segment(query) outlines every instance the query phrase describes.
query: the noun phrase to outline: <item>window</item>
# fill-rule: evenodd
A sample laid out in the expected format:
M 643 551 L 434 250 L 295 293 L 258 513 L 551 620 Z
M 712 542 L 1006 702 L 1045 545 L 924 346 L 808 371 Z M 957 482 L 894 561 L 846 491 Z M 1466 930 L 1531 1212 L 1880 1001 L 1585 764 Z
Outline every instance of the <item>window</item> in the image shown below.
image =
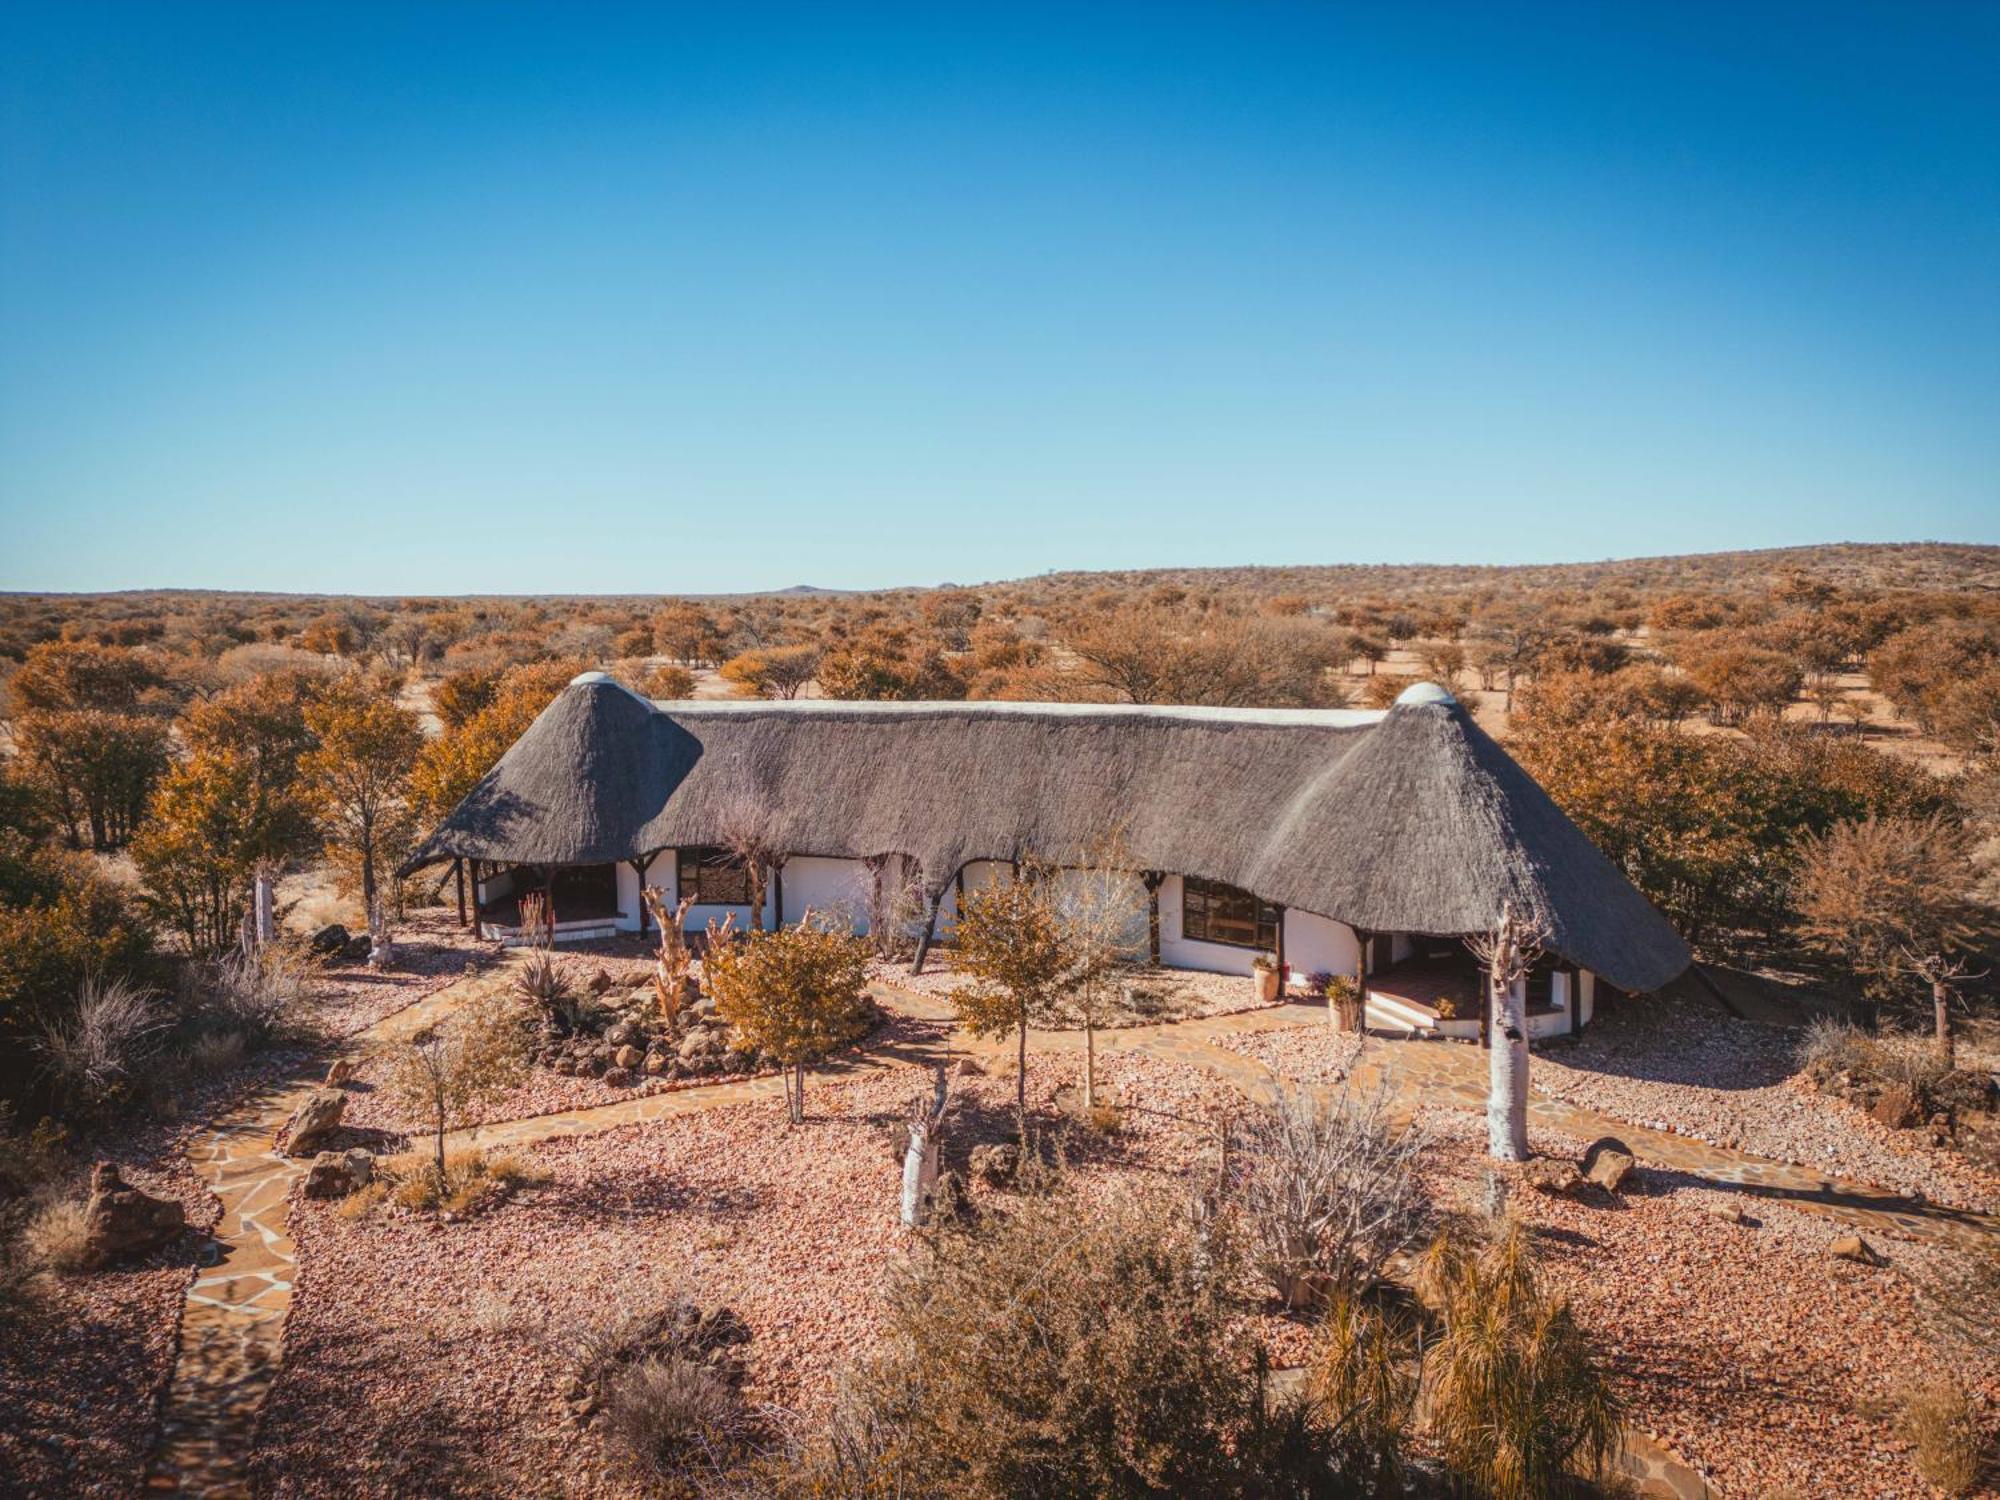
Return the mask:
M 678 849 L 678 894 L 683 899 L 692 896 L 698 904 L 748 904 L 750 900 L 750 883 L 749 872 L 743 860 L 726 849 L 705 846 Z
M 1280 909 L 1245 891 L 1224 884 L 1190 877 L 1183 880 L 1182 933 L 1187 939 L 1269 950 L 1276 950 Z

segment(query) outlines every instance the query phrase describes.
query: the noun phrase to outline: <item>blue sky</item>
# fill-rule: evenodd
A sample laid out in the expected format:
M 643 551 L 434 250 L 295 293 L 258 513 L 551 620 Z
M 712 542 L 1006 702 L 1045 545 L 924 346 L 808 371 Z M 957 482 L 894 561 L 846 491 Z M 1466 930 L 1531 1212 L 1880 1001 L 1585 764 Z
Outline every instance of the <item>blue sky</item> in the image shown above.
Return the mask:
M 910 6 L 30 6 L 0 10 L 0 589 L 196 586 L 373 592 L 679 591 L 971 581 L 1073 567 L 1372 561 L 1543 561 L 1848 539 L 2000 539 L 2000 6 Z

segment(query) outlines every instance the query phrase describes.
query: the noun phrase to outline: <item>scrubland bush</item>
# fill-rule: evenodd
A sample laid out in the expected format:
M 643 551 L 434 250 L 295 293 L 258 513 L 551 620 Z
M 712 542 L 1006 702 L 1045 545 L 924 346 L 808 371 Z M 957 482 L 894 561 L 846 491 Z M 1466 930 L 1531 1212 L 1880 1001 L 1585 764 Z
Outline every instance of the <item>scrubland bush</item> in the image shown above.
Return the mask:
M 1235 1292 L 1245 1261 L 1225 1222 L 1200 1233 L 1189 1216 L 1132 1200 L 1085 1207 L 1067 1195 L 1023 1201 L 974 1230 L 933 1234 L 926 1254 L 889 1289 L 885 1351 L 853 1376 L 831 1429 L 792 1459 L 784 1483 L 788 1492 L 824 1495 L 909 1494 L 982 1497 L 1189 1494 L 1211 1496 L 1354 1494 L 1336 1467 L 1337 1445 L 1302 1398 L 1269 1403 L 1263 1349 L 1243 1324 Z
M 669 1493 L 701 1494 L 700 1476 L 726 1473 L 744 1458 L 752 1425 L 741 1394 L 714 1367 L 678 1356 L 650 1357 L 622 1369 L 607 1383 L 601 1419 L 603 1440 L 608 1452 L 627 1469 L 666 1487 Z
M 46 1196 L 31 1214 L 21 1235 L 21 1243 L 30 1265 L 66 1275 L 79 1274 L 88 1268 L 87 1247 L 88 1217 L 84 1200 L 72 1194 Z
M 235 951 L 209 965 L 199 997 L 199 1008 L 215 1030 L 238 1036 L 242 1047 L 254 1050 L 280 1038 L 299 1019 L 306 987 L 306 966 L 297 950 L 281 944 L 271 944 L 251 952 Z
M 547 1183 L 550 1173 L 511 1153 L 487 1154 L 474 1148 L 447 1153 L 441 1174 L 435 1161 L 412 1154 L 379 1162 L 372 1183 L 342 1201 L 341 1212 L 348 1217 L 362 1217 L 385 1202 L 411 1211 L 446 1212 L 462 1217 L 497 1204 L 519 1188 Z
M 584 1002 L 565 963 L 549 949 L 538 948 L 531 951 L 513 980 L 512 993 L 532 1012 L 542 1025 L 559 1035 L 569 1035 L 576 1030 L 581 1018 Z
M 90 977 L 80 986 L 71 1015 L 46 1023 L 40 1045 L 44 1065 L 59 1092 L 70 1093 L 88 1108 L 102 1107 L 123 1090 L 137 1065 L 156 1048 L 169 1020 L 158 1008 L 154 994 L 123 978 Z
M 1242 1136 L 1240 1198 L 1257 1270 L 1290 1309 L 1316 1305 L 1337 1291 L 1352 1293 L 1365 1289 L 1380 1273 L 1386 1259 L 1414 1242 L 1426 1225 L 1429 1210 L 1413 1166 L 1425 1143 L 1420 1133 L 1393 1125 L 1386 1089 L 1359 1098 L 1346 1091 L 1329 1101 L 1310 1091 L 1286 1089 L 1271 1108 L 1248 1120 Z
M 1978 1405 L 1959 1381 L 1947 1375 L 1916 1386 L 1905 1394 L 1901 1415 L 1902 1431 L 1912 1447 L 1918 1471 L 1946 1495 L 1957 1496 L 1970 1493 L 1979 1481 L 1984 1465 L 1984 1446 Z

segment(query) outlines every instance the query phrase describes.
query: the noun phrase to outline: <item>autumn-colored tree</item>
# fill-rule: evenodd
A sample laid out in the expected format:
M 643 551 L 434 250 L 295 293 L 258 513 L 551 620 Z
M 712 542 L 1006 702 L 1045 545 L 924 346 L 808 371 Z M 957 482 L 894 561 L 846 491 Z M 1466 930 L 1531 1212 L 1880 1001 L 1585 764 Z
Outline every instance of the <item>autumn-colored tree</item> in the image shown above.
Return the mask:
M 934 637 L 920 637 L 908 627 L 875 626 L 829 648 L 822 657 L 816 676 L 821 690 L 830 698 L 882 701 L 954 700 L 965 698 L 968 684 Z
M 817 645 L 803 644 L 754 649 L 735 656 L 721 666 L 718 673 L 746 695 L 785 700 L 793 699 L 813 681 L 822 653 Z
M 640 682 L 640 690 L 645 697 L 657 700 L 681 700 L 693 697 L 696 685 L 695 676 L 685 667 L 670 663 L 656 666 L 647 671 Z
M 864 1022 L 870 946 L 849 929 L 809 913 L 796 926 L 748 936 L 743 942 L 713 945 L 704 960 L 704 979 L 720 1016 L 760 1050 L 783 1065 L 788 1119 L 793 1125 L 804 1121 L 803 1094 L 807 1069 L 853 1039 Z
M 1085 1040 L 1083 1104 L 1086 1111 L 1095 1108 L 1095 1034 L 1112 1016 L 1116 998 L 1113 981 L 1121 966 L 1146 954 L 1148 942 L 1148 904 L 1141 880 L 1131 872 L 1121 841 L 1111 837 L 1085 849 L 1076 859 L 1076 866 L 1055 877 L 1054 897 L 1063 943 L 1071 963 L 1057 1004 L 1062 1017 L 1083 1029 Z
M 270 843 L 267 823 L 260 813 L 255 761 L 250 756 L 233 750 L 204 750 L 171 770 L 155 795 L 147 824 L 133 842 L 132 853 L 145 884 L 148 903 L 166 924 L 181 935 L 192 955 L 209 956 L 225 950 L 237 939 L 261 849 Z
M 440 1194 L 447 1182 L 445 1142 L 449 1128 L 472 1123 L 478 1105 L 517 1083 L 525 1072 L 528 1050 L 528 1031 L 518 1010 L 493 997 L 416 1033 L 396 1055 L 386 1083 L 392 1099 L 428 1124 L 434 1139 L 434 1170 Z
M 158 708 L 166 701 L 168 682 L 155 657 L 135 650 L 65 640 L 45 643 L 29 649 L 8 687 L 19 712 L 91 709 L 127 714 L 146 707 Z
M 952 990 L 950 997 L 965 1024 L 977 1035 L 988 1036 L 1017 1032 L 1017 1117 L 1023 1141 L 1026 1137 L 1026 1081 L 1028 1029 L 1054 1013 L 1074 963 L 1048 873 L 1024 866 L 1021 878 L 968 893 L 960 906 L 954 939 L 956 965 L 971 981 Z
M 1962 975 L 1965 955 L 1996 927 L 1996 914 L 1973 898 L 1978 879 L 1973 838 L 1965 827 L 1940 813 L 1926 817 L 1870 817 L 1838 823 L 1822 834 L 1804 839 L 1799 864 L 1799 902 L 1808 941 L 1847 960 L 1872 1000 L 1891 1000 L 1905 978 L 1915 976 L 1930 986 L 1937 1046 L 1948 1059 L 1955 1051 L 1949 1006 L 1953 981 Z
M 495 675 L 463 673 L 446 678 L 440 690 L 449 685 L 449 712 L 439 706 L 446 725 L 442 733 L 423 745 L 411 774 L 413 794 L 422 814 L 433 821 L 442 818 L 477 785 L 563 687 L 585 667 L 573 659 L 526 664 Z
M 124 845 L 139 824 L 153 787 L 169 765 L 168 726 L 158 718 L 97 708 L 26 711 L 15 722 L 15 738 L 24 763 L 48 793 L 71 846 L 104 851 Z
M 417 715 L 357 682 L 343 681 L 328 688 L 305 708 L 306 723 L 317 743 L 300 761 L 302 783 L 326 839 L 358 860 L 363 904 L 372 926 L 379 912 L 377 864 L 408 820 L 411 772 L 424 741 Z
M 1226 616 L 1190 619 L 1184 610 L 1130 609 L 1088 618 L 1066 629 L 1063 641 L 1082 664 L 1083 676 L 1119 700 L 1141 704 L 1187 704 L 1238 707 L 1275 706 L 1337 707 L 1344 695 L 1332 675 L 1347 650 L 1347 641 L 1320 621 L 1296 617 Z
M 1736 723 L 1753 713 L 1780 711 L 1797 697 L 1804 673 L 1797 659 L 1787 653 L 1745 644 L 1725 643 L 1688 649 L 1681 662 L 1690 681 L 1707 696 L 1719 723 Z
M 309 850 L 312 820 L 299 794 L 299 762 L 313 742 L 304 711 L 322 687 L 323 679 L 295 672 L 279 672 L 248 679 L 191 708 L 179 724 L 192 758 L 214 755 L 236 756 L 246 762 L 251 806 L 247 821 L 255 836 L 251 857 L 282 864 Z
M 711 665 L 718 653 L 722 637 L 713 618 L 701 606 L 681 599 L 669 605 L 654 617 L 652 626 L 655 645 L 660 652 L 690 667 Z

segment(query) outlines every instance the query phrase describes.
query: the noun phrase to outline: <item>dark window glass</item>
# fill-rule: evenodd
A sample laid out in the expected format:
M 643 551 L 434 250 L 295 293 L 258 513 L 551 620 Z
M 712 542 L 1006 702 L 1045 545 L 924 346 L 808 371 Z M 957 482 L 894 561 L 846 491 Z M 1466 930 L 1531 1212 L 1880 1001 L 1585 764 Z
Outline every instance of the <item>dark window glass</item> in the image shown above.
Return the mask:
M 1280 917 L 1278 908 L 1245 891 L 1224 884 L 1190 877 L 1183 880 L 1182 933 L 1188 939 L 1275 951 Z
M 682 848 L 678 852 L 678 871 L 679 893 L 682 898 L 692 896 L 698 904 L 747 904 L 750 900 L 750 882 L 748 869 L 743 860 L 725 848 L 705 847 Z

